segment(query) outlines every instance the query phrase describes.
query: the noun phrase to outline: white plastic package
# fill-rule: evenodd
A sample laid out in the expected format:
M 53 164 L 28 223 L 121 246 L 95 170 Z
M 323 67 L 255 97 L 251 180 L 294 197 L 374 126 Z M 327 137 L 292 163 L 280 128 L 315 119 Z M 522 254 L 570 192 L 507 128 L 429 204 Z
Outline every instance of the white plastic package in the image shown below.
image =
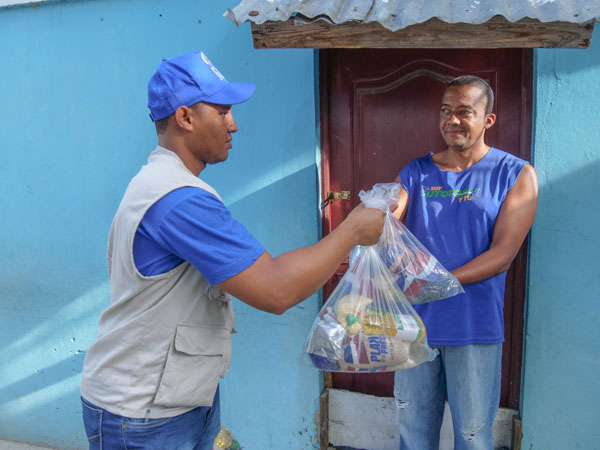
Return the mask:
M 356 246 L 350 266 L 324 305 L 314 323 L 305 347 L 306 352 L 313 367 L 334 372 L 384 372 L 411 368 L 433 358 L 435 354 L 427 343 L 425 326 L 400 288 L 381 257 L 381 249 L 379 245 L 367 246 Z M 379 195 L 372 195 L 363 191 L 359 194 L 366 207 L 374 207 L 388 212 L 391 199 L 388 193 L 380 190 Z
M 399 286 L 409 301 L 413 304 L 425 303 L 450 297 L 464 292 L 461 284 L 425 247 L 408 229 L 404 224 L 394 217 L 389 208 L 386 213 L 383 232 L 377 245 L 381 257 Z M 381 183 L 373 186 L 372 190 L 367 192 L 361 191 L 361 199 L 365 204 L 373 199 L 380 203 L 385 202 L 389 204 L 394 204 L 402 188 L 399 183 Z
M 323 370 L 339 372 L 383 372 L 410 368 L 429 360 L 432 351 L 427 343 L 425 326 L 404 295 L 396 285 L 387 268 L 381 259 L 375 246 L 362 247 L 353 264 L 344 275 L 315 320 L 306 345 L 306 351 L 313 366 Z

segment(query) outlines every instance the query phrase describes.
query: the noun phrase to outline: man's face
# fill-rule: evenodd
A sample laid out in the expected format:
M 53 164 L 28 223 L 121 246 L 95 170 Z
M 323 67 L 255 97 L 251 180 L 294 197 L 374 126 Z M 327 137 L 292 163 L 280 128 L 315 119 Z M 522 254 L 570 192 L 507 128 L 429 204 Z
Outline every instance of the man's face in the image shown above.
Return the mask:
M 231 134 L 236 132 L 238 128 L 231 111 L 231 105 L 223 105 L 203 102 L 196 105 L 192 108 L 195 116 L 193 121 L 194 127 L 193 132 L 190 137 L 191 141 L 190 146 L 192 153 L 197 160 L 205 164 L 214 164 L 225 161 L 232 146 L 232 138 Z
M 474 145 L 479 143 L 484 144 L 484 131 L 492 125 L 496 117 L 492 114 L 486 114 L 487 99 L 484 90 L 476 84 L 463 86 L 453 86 L 447 89 L 443 96 L 440 112 L 440 131 L 444 140 L 448 147 L 457 151 L 465 151 L 471 149 Z

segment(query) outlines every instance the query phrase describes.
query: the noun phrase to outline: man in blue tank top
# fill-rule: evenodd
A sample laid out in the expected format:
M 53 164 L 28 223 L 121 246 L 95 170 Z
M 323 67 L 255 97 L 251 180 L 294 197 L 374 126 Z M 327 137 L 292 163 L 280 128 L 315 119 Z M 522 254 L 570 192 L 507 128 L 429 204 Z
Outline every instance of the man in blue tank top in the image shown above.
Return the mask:
M 485 144 L 485 131 L 494 125 L 496 117 L 492 112 L 494 98 L 492 90 L 484 80 L 473 76 L 463 76 L 451 81 L 443 95 L 440 113 L 440 131 L 447 146 L 445 150 L 415 159 L 401 170 L 396 180 L 404 186 L 395 214 L 463 285 L 465 292 L 451 298 L 414 306 L 426 325 L 429 342 L 440 354 L 432 361 L 408 370 L 395 372 L 395 391 L 401 450 L 438 450 L 445 401 L 447 397 L 453 418 L 455 450 L 492 450 L 492 428 L 499 404 L 501 377 L 502 344 L 504 340 L 503 302 L 506 272 L 532 226 L 537 206 L 537 177 L 533 167 L 521 159 Z

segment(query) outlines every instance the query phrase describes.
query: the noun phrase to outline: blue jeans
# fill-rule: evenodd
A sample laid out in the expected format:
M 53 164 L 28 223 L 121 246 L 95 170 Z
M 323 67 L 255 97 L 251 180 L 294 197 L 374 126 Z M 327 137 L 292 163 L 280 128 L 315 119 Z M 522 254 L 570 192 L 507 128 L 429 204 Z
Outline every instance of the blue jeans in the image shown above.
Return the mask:
M 199 407 L 180 415 L 168 418 L 148 419 L 140 419 L 128 418 L 113 414 L 93 404 L 82 398 L 83 418 L 86 433 L 88 438 L 90 450 L 212 450 L 215 439 L 221 427 L 220 414 L 219 389 L 217 389 L 212 407 Z
M 502 343 L 493 345 L 433 346 L 441 353 L 434 360 L 410 369 L 396 372 L 394 391 L 397 408 L 397 418 L 400 434 L 400 450 L 438 450 L 446 396 L 450 407 L 454 430 L 454 450 L 492 450 L 492 427 L 499 405 L 501 377 Z

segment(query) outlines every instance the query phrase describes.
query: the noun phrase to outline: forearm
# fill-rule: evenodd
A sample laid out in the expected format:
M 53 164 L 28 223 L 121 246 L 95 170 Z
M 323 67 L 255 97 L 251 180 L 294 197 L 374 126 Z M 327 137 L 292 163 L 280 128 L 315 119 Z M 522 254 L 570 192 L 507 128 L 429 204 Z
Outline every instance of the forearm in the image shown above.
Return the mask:
M 458 280 L 462 284 L 468 284 L 475 283 L 500 274 L 508 270 L 515 255 L 510 254 L 506 251 L 499 248 L 490 248 L 490 249 L 463 265 L 453 270 L 452 273 Z
M 321 240 L 313 245 L 285 253 L 272 260 L 271 283 L 280 294 L 281 301 L 285 303 L 286 309 L 300 302 L 322 287 L 332 275 L 349 253 L 356 243 L 356 235 L 343 223 Z
M 532 226 L 537 207 L 537 177 L 535 171 L 531 165 L 527 164 L 513 187 L 508 193 L 499 213 L 495 226 L 490 249 L 452 272 L 462 284 L 474 283 L 507 271 Z
M 222 289 L 253 307 L 276 314 L 280 314 L 308 297 L 322 287 L 355 245 L 371 245 L 376 243 L 382 231 L 384 214 L 381 210 L 366 208 L 360 205 L 353 209 L 344 221 L 323 239 L 313 245 L 292 251 L 273 258 L 266 251 L 248 268 L 229 279 L 218 284 Z
M 274 258 L 266 252 L 249 268 L 218 285 L 223 289 L 239 299 L 258 309 L 275 314 L 281 314 L 291 307 L 299 303 L 317 291 L 331 276 L 357 242 L 357 235 L 347 223 L 342 223 L 323 239 L 313 245 L 288 252 Z

